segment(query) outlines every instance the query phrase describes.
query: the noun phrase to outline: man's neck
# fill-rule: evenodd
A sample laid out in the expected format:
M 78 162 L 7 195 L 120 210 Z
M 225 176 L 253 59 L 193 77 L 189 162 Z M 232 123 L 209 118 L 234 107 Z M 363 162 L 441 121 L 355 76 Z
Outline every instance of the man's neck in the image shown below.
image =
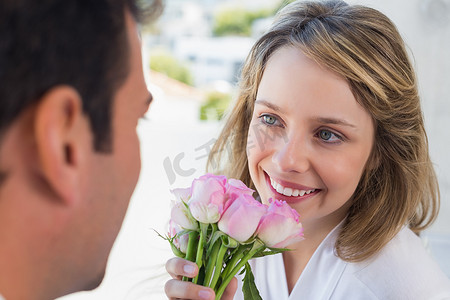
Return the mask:
M 17 217 L 11 211 L 19 211 L 15 206 L 13 210 L 6 205 L 1 205 L 0 212 L 0 292 L 5 299 L 40 299 L 45 298 L 50 299 L 45 290 L 45 286 L 52 282 L 52 278 L 45 278 L 48 274 L 48 260 L 46 257 L 48 252 L 43 245 L 45 245 L 49 242 L 39 238 L 39 232 L 33 218 L 27 216 Z M 16 202 L 20 202 L 22 200 L 15 198 Z M 34 234 L 35 238 L 29 236 Z

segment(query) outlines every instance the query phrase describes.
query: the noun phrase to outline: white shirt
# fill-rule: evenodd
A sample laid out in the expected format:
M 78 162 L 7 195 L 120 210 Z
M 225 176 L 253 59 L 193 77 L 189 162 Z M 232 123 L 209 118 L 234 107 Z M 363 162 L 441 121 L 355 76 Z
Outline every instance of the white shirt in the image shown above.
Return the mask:
M 450 281 L 428 254 L 419 238 L 409 229 L 405 227 L 375 256 L 365 261 L 358 263 L 349 263 L 342 260 L 334 254 L 334 245 L 341 226 L 338 226 L 323 240 L 303 271 L 290 295 L 288 291 L 282 254 L 268 256 L 251 260 L 250 262 L 258 289 L 263 300 L 290 300 L 299 299 L 314 300 L 337 299 L 360 299 L 369 300 L 373 299 L 412 300 L 431 300 L 450 299 Z M 242 276 L 238 276 L 239 287 L 234 300 L 243 300 L 242 287 Z

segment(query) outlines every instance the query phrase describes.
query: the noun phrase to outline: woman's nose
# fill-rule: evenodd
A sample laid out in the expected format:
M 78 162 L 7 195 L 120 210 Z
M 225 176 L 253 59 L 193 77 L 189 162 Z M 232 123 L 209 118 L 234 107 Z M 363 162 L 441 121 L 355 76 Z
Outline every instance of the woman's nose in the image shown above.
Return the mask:
M 273 153 L 272 160 L 275 164 L 277 164 L 280 171 L 287 172 L 292 172 L 303 173 L 307 172 L 310 168 L 310 158 L 309 151 L 304 138 L 299 136 L 295 137 L 290 137 L 286 140 L 282 140 L 278 143 L 276 151 Z

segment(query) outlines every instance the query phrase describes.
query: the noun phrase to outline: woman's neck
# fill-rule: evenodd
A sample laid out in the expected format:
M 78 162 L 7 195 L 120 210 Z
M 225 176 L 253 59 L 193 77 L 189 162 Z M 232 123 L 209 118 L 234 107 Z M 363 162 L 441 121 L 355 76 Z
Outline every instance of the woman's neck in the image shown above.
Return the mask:
M 291 293 L 297 281 L 314 253 L 322 242 L 327 236 L 345 217 L 345 215 L 337 216 L 330 218 L 330 217 L 302 223 L 303 224 L 305 240 L 291 245 L 287 248 L 293 249 L 290 251 L 283 252 L 283 260 L 285 268 L 286 277 L 289 294 Z

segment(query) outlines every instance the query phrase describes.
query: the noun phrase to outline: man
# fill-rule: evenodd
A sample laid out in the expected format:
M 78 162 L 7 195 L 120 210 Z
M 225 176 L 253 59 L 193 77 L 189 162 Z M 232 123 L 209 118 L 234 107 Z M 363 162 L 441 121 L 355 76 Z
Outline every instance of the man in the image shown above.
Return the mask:
M 145 114 L 152 99 L 143 79 L 140 46 L 136 24 L 144 12 L 131 0 L 3 0 L 0 5 L 0 293 L 6 300 L 23 299 L 52 299 L 69 293 L 96 288 L 102 282 L 109 253 L 120 228 L 140 171 L 139 141 L 136 132 L 137 120 Z M 160 10 L 160 3 L 156 1 L 145 10 L 151 14 Z

